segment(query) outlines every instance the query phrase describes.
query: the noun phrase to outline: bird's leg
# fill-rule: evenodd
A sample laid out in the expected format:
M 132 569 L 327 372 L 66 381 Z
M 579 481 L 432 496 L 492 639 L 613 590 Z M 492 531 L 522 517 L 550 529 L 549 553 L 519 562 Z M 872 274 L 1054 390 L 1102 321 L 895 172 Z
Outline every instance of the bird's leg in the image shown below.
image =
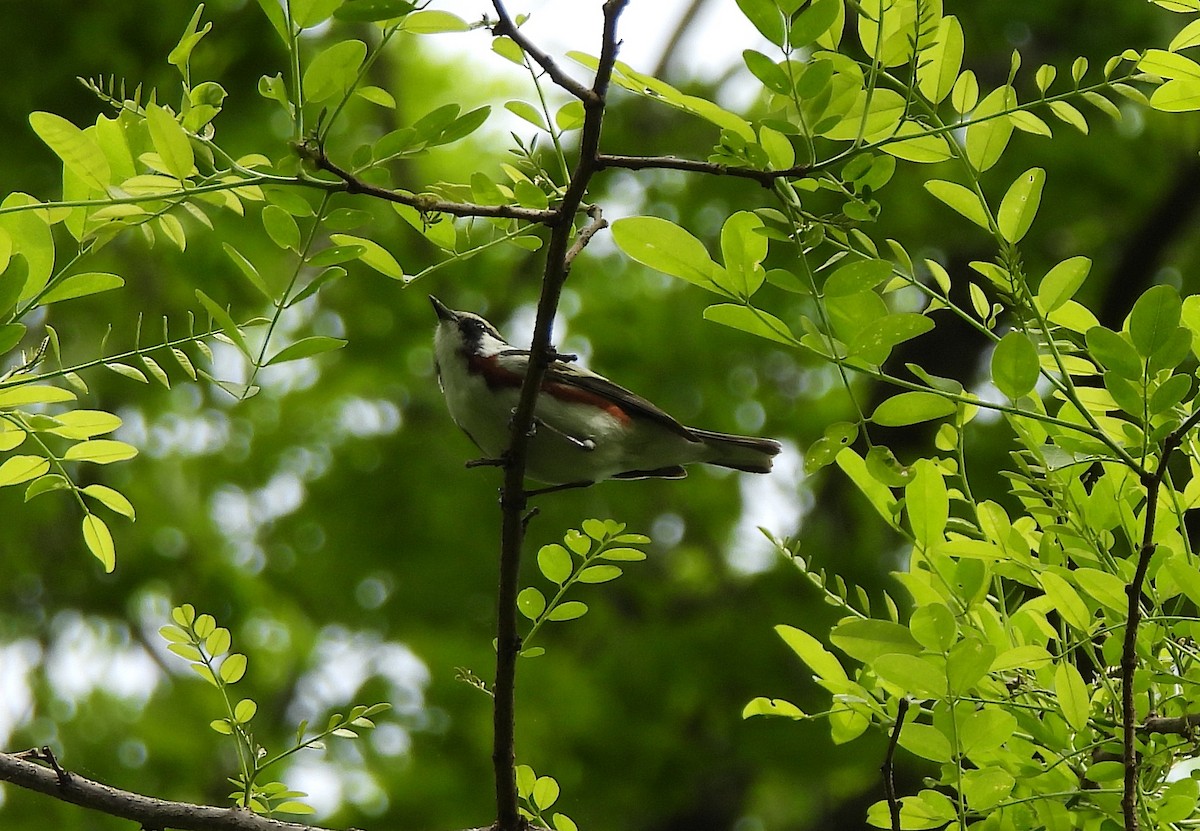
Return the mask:
M 504 467 L 507 463 L 506 458 L 479 458 L 470 460 L 465 463 L 465 468 L 485 467 L 483 466 Z
M 595 481 L 580 481 L 578 482 L 567 483 L 526 491 L 524 495 L 528 498 L 571 489 L 585 488 L 594 485 Z
M 579 438 L 556 428 L 539 418 L 535 417 L 531 424 L 531 430 L 528 436 L 533 437 L 539 428 L 543 428 L 562 438 L 579 449 L 585 451 L 590 451 L 594 450 L 596 446 L 594 440 L 590 438 Z

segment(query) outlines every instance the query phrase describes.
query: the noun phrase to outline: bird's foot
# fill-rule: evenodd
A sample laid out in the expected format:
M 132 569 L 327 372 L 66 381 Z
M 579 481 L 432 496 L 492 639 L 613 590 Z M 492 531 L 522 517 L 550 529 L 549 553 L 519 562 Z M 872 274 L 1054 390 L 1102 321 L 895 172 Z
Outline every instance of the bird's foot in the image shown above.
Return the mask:
M 526 498 L 529 498 L 571 489 L 576 489 L 590 487 L 596 483 L 593 481 L 581 481 L 577 482 L 567 483 L 525 491 Z

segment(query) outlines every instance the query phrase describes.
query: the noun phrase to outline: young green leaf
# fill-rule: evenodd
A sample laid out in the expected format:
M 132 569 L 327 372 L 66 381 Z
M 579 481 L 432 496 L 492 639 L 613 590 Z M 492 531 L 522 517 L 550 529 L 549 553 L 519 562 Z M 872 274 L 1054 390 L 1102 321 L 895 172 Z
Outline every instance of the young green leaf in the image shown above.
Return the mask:
M 555 544 L 550 544 L 542 547 L 539 551 L 537 557 L 538 566 L 544 576 L 552 582 L 561 585 L 569 578 L 573 569 L 572 559 L 570 555 L 562 546 Z
M 29 123 L 35 132 L 63 162 L 66 169 L 84 181 L 93 189 L 102 190 L 110 183 L 111 173 L 106 156 L 94 137 L 60 116 L 45 112 L 34 112 L 29 117 Z
M 1038 209 L 1045 180 L 1045 171 L 1041 168 L 1031 168 L 1017 178 L 1004 196 L 997 217 L 999 228 L 1004 239 L 1011 243 L 1019 242 L 1027 232 L 1032 223 Z
M 960 214 L 984 229 L 991 229 L 987 210 L 983 203 L 975 192 L 959 184 L 943 180 L 930 180 L 925 183 L 925 189 L 936 198 Z
M 1001 392 L 1014 401 L 1029 393 L 1034 389 L 1040 373 L 1040 366 L 1037 349 L 1027 336 L 1022 332 L 1014 329 L 1007 333 L 996 346 L 992 354 L 991 367 L 993 381 Z
M 187 179 L 196 172 L 193 152 L 186 132 L 173 115 L 163 107 L 156 104 L 147 104 L 145 110 L 146 122 L 155 150 L 158 154 L 166 171 L 179 180 Z
M 345 346 L 347 341 L 343 339 L 325 336 L 309 336 L 301 339 L 283 348 L 266 362 L 265 366 L 275 365 L 339 349 Z
M 84 540 L 89 550 L 102 564 L 107 573 L 111 573 L 115 567 L 115 548 L 111 534 L 105 522 L 94 514 L 89 513 L 84 516 L 82 527 Z
M 715 284 L 713 276 L 719 268 L 711 259 L 703 244 L 687 231 L 669 220 L 648 216 L 619 218 L 612 225 L 613 240 L 624 253 L 637 262 L 667 274 L 678 277 L 713 292 L 727 294 Z
M 881 426 L 892 427 L 906 426 L 945 417 L 953 414 L 957 407 L 956 403 L 942 396 L 931 392 L 911 391 L 898 394 L 882 402 L 875 410 L 870 420 Z
M 360 247 L 364 250 L 357 256 L 363 263 L 386 276 L 402 281 L 406 279 L 402 269 L 394 257 L 390 253 L 377 243 L 371 240 L 345 234 L 331 234 L 330 239 L 338 246 L 351 246 Z

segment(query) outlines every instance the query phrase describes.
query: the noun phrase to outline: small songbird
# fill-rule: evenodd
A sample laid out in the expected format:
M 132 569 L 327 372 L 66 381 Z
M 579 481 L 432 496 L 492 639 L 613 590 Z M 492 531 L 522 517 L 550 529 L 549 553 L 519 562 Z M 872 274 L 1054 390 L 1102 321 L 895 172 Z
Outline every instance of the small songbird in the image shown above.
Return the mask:
M 701 462 L 753 473 L 768 473 L 782 445 L 771 439 L 738 436 L 686 427 L 652 403 L 597 374 L 558 359 L 550 364 L 542 381 L 528 453 L 526 472 L 530 479 L 562 487 L 584 486 L 607 479 L 685 478 L 685 465 Z M 511 443 L 510 427 L 531 352 L 510 346 L 491 323 L 476 314 L 452 310 L 430 295 L 438 320 L 434 339 L 437 374 L 452 418 L 489 459 L 499 459 Z

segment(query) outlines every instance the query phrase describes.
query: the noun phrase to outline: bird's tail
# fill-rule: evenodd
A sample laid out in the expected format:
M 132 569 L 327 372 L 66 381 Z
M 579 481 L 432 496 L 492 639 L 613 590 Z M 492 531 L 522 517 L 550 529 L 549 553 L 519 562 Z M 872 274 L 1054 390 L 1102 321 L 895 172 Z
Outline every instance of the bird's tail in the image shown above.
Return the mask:
M 708 463 L 751 473 L 768 473 L 772 468 L 773 458 L 783 449 L 780 443 L 772 439 L 741 436 L 691 428 L 691 432 L 708 446 L 712 452 L 712 457 L 704 460 Z

